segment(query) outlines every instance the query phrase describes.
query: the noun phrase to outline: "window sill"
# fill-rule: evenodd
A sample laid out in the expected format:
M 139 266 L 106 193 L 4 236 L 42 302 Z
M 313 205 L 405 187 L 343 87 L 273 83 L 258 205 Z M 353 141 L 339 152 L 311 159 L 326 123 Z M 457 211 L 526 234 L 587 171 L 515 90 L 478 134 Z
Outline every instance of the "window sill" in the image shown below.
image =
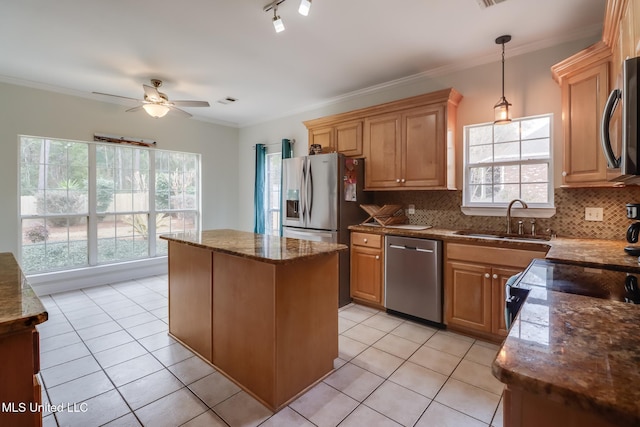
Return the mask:
M 550 218 L 556 214 L 556 207 L 544 207 L 546 208 L 531 207 L 526 209 L 513 207 L 511 211 L 511 217 L 530 218 Z M 461 209 L 462 213 L 469 216 L 482 216 L 505 217 L 507 213 L 507 207 L 474 207 L 462 206 Z

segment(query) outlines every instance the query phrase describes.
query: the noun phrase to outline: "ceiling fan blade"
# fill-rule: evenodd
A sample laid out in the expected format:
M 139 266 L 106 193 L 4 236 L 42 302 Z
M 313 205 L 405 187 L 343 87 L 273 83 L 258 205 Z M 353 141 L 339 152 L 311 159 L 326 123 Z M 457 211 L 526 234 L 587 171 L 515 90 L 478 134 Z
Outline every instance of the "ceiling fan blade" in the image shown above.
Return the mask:
M 143 105 L 139 105 L 139 106 L 134 107 L 126 110 L 125 112 L 134 112 L 139 111 L 143 109 Z
M 126 97 L 117 95 L 110 94 L 98 92 L 91 92 L 94 94 L 112 97 L 124 99 L 131 100 L 138 102 L 140 102 L 140 100 L 135 98 Z
M 161 98 L 160 94 L 157 89 L 151 86 L 143 84 L 143 86 L 145 94 L 145 98 L 152 102 L 158 102 L 162 101 L 162 96 Z
M 189 113 L 180 109 L 175 107 L 175 106 L 168 105 L 172 113 L 177 113 L 175 114 L 184 117 L 191 117 L 193 116 Z
M 205 101 L 197 101 L 181 100 L 179 101 L 171 101 L 171 102 L 174 106 L 181 107 L 210 107 L 209 103 Z

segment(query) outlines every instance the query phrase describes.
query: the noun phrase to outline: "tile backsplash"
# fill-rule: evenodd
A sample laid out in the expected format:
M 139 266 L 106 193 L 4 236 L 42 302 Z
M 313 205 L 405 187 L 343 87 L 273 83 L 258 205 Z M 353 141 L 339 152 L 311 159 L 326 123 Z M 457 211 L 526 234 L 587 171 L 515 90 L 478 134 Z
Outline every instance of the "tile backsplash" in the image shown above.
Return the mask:
M 594 238 L 624 240 L 627 226 L 633 222 L 626 217 L 626 203 L 640 203 L 640 185 L 620 188 L 559 188 L 555 189 L 556 214 L 551 218 L 537 219 L 537 229 L 541 232 L 551 228 L 558 236 L 569 237 Z M 415 205 L 416 213 L 408 216 L 411 224 L 429 224 L 436 228 L 459 229 L 474 229 L 504 231 L 505 227 L 505 217 L 469 216 L 462 213 L 460 209 L 462 198 L 462 191 L 413 191 L 399 192 L 392 191 L 388 192 L 376 192 L 374 197 L 375 203 L 379 205 L 386 204 Z M 588 221 L 584 220 L 586 207 L 603 208 L 603 222 Z

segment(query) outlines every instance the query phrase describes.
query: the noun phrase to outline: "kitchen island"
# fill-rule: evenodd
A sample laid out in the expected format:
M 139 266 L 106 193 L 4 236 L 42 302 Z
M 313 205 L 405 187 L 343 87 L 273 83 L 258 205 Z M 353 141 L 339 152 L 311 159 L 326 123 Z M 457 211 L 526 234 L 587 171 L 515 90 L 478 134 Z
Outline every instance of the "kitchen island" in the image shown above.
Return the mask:
M 0 366 L 0 402 L 2 406 L 0 413 L 0 426 L 42 426 L 41 386 L 36 375 L 39 371 L 39 336 L 35 326 L 47 320 L 48 314 L 41 302 L 28 283 L 12 253 L 0 253 L 0 352 L 2 359 Z
M 169 333 L 269 408 L 276 411 L 333 371 L 333 360 L 338 357 L 338 252 L 347 249 L 345 245 L 315 242 L 229 230 L 210 230 L 202 232 L 165 235 L 160 237 L 169 241 Z

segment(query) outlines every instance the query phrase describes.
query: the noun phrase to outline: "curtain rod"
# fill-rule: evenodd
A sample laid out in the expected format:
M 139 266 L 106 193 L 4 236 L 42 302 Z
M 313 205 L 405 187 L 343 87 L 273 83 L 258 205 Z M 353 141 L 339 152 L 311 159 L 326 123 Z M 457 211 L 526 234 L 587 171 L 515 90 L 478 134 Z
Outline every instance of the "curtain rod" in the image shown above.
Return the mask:
M 267 146 L 267 147 L 276 145 L 280 145 L 283 143 L 281 142 L 275 142 L 277 143 L 263 144 L 263 145 Z M 291 139 L 290 142 L 293 146 L 295 143 L 295 139 Z M 256 151 L 255 150 L 255 143 L 252 147 L 252 150 Z

